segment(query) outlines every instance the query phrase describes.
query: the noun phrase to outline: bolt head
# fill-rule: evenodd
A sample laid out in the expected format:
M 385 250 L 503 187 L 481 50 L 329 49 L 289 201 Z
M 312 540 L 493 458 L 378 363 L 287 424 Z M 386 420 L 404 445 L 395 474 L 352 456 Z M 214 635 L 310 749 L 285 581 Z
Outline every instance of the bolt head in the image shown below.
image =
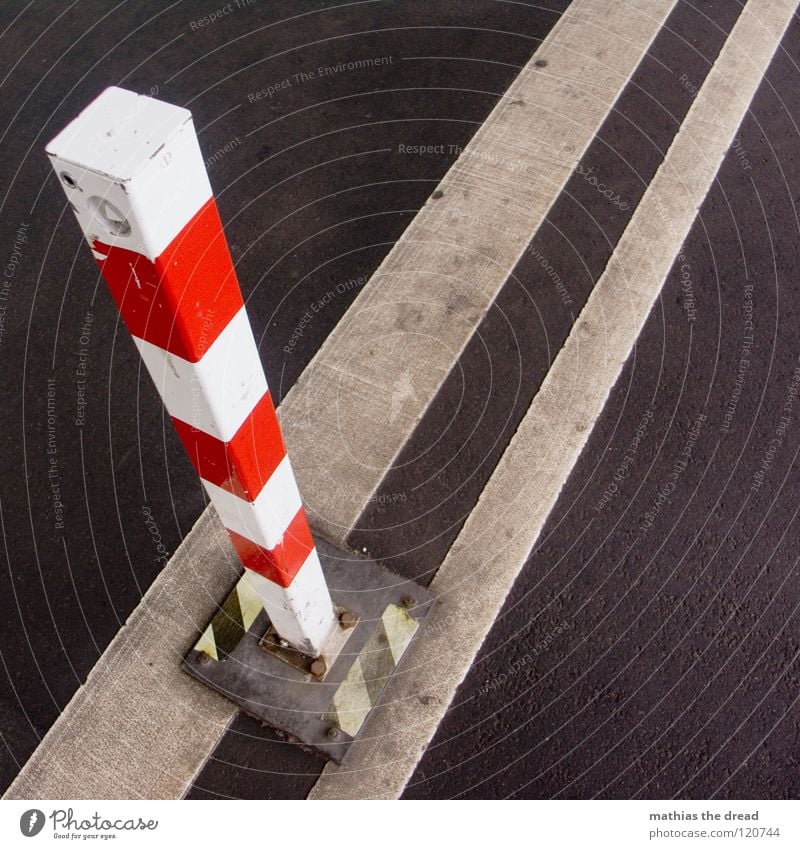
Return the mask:
M 339 616 L 339 622 L 342 627 L 346 629 L 352 628 L 357 622 L 357 617 L 352 613 L 348 611 L 343 611 Z
M 413 596 L 407 595 L 402 598 L 401 603 L 405 608 L 410 608 L 416 606 L 416 600 Z
M 329 739 L 334 740 L 338 739 L 340 735 L 339 729 L 333 726 L 327 729 L 326 735 Z
M 311 662 L 309 669 L 312 675 L 318 678 L 320 678 L 324 676 L 327 670 L 327 666 L 325 662 L 322 658 L 317 658 Z

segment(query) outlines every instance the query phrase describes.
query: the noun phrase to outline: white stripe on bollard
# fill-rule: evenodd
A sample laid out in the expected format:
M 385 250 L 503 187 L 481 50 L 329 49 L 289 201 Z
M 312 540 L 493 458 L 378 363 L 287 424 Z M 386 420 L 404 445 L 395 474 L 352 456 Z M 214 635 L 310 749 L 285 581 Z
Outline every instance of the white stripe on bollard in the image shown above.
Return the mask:
M 170 415 L 224 441 L 230 440 L 240 428 L 268 387 L 246 311 L 244 306 L 231 320 L 198 362 L 190 362 L 166 351 L 144 340 L 133 337 L 142 358 L 164 401 Z M 197 392 L 198 386 L 216 387 L 216 392 L 208 394 Z
M 335 623 L 335 614 L 283 441 L 189 112 L 185 109 L 111 86 L 96 99 L 48 145 L 47 152 L 113 296 L 190 457 L 279 635 L 299 651 L 317 657 Z

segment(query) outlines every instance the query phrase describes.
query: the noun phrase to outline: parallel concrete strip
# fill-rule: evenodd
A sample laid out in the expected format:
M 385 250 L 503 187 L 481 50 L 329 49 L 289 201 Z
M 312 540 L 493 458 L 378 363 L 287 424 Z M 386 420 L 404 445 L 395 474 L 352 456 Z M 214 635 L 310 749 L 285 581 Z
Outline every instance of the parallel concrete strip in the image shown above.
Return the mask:
M 95 666 L 91 673 L 7 791 L 4 799 L 59 799 L 180 798 L 237 711 L 234 704 L 180 671 L 181 660 L 239 576 L 238 562 L 223 527 L 211 511 L 206 510 Z
M 314 526 L 331 542 L 343 544 L 491 305 L 673 7 L 675 0 L 575 0 L 465 149 L 439 186 L 332 333 L 281 405 L 281 423 Z
M 412 431 L 554 200 L 675 4 L 675 0 L 634 0 L 609 6 L 604 0 L 575 0 L 439 186 L 445 197 L 429 202 L 384 262 L 279 410 L 287 444 L 318 530 L 341 544 Z M 178 798 L 184 794 L 236 712 L 232 704 L 192 681 L 179 670 L 179 662 L 235 580 L 233 554 L 213 511 L 205 512 L 8 790 L 3 798 Z M 408 320 L 421 343 L 412 347 L 404 338 L 402 356 L 359 349 L 359 340 L 381 341 L 386 334 L 403 333 Z M 414 392 L 401 409 L 386 412 L 386 399 L 409 378 Z M 370 448 L 356 460 L 341 447 L 342 431 Z M 487 233 L 508 232 L 508 244 L 487 243 Z M 355 356 L 346 380 L 340 368 Z M 342 374 L 340 382 L 331 381 L 332 369 Z
M 309 798 L 399 798 L 495 620 L 514 581 L 526 561 L 630 353 L 748 107 L 796 7 L 794 0 L 750 0 L 731 34 L 575 326 L 467 522 L 431 585 L 441 601 L 421 640 L 412 645 L 401 666 L 403 673 L 393 678 L 384 692 L 382 709 L 369 719 L 361 740 L 342 767 L 328 764 Z

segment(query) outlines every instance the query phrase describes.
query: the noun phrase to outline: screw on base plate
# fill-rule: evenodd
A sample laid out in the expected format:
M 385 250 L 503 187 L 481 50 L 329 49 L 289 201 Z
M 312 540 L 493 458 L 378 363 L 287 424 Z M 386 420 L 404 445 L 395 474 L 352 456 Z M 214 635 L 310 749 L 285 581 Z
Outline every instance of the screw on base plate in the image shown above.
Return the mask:
M 320 539 L 319 544 L 323 572 L 333 590 L 330 634 L 321 652 L 309 654 L 279 645 L 280 636 L 270 622 L 262 633 L 266 611 L 242 635 L 226 662 L 199 664 L 195 655 L 205 647 L 202 641 L 183 667 L 193 676 L 262 721 L 279 730 L 287 739 L 295 739 L 339 764 L 364 728 L 370 713 L 379 702 L 383 686 L 395 673 L 395 667 L 416 638 L 435 603 L 434 594 L 372 562 L 355 560 L 351 554 L 334 549 Z M 316 660 L 323 660 L 328 668 L 322 678 L 313 675 L 310 666 Z M 357 621 L 351 628 L 344 627 L 348 617 L 338 618 L 347 610 Z
M 416 599 L 408 594 L 401 599 L 401 604 L 406 608 L 413 608 L 416 604 Z
M 339 616 L 339 622 L 342 628 L 348 629 L 354 627 L 358 620 L 356 616 L 352 613 L 348 611 L 342 611 Z

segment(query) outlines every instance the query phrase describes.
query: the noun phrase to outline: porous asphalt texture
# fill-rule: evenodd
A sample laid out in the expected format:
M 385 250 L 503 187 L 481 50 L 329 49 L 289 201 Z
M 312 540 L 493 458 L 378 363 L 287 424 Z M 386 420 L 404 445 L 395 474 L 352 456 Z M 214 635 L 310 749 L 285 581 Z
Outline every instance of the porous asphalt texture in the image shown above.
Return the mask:
M 7 785 L 161 568 L 142 510 L 149 506 L 167 550 L 173 552 L 204 506 L 204 497 L 56 185 L 41 149 L 105 85 L 117 84 L 192 108 L 272 389 L 278 398 L 287 390 L 433 188 L 567 4 L 471 2 L 331 4 L 244 4 L 213 24 L 196 25 L 206 10 L 144 2 L 115 12 L 105 3 L 35 3 L 2 37 L 6 142 L 0 146 L 0 168 L 7 177 L 0 236 L 9 255 L 21 224 L 26 236 L 11 283 L 0 352 L 6 368 L 0 508 L 6 565 L 0 577 L 3 616 L 0 780 Z M 767 76 L 633 354 L 522 575 L 404 795 L 408 797 L 797 797 L 798 679 L 795 458 L 800 443 L 799 406 L 785 411 L 797 365 L 798 260 L 798 27 L 795 22 Z M 386 479 L 385 492 L 406 492 L 406 501 L 380 502 L 351 540 L 401 573 L 429 581 L 474 503 L 605 264 L 740 11 L 738 3 L 681 2 L 581 163 L 615 189 L 622 203 L 612 204 L 578 174 L 572 179 L 406 450 L 403 472 Z M 196 782 L 191 797 L 299 798 L 311 788 L 324 763 L 239 716 Z M 76 366 L 81 348 L 89 350 L 90 405 L 85 425 L 75 426 Z M 47 448 L 55 443 L 66 529 L 56 529 Z M 292 343 L 299 318 L 328 291 L 347 285 Z M 446 153 L 411 157 L 400 145 L 440 145 Z M 566 304 L 541 260 L 553 266 L 570 294 Z M 369 57 L 383 59 L 367 71 L 335 68 Z M 88 311 L 92 316 L 88 345 L 81 338 Z

